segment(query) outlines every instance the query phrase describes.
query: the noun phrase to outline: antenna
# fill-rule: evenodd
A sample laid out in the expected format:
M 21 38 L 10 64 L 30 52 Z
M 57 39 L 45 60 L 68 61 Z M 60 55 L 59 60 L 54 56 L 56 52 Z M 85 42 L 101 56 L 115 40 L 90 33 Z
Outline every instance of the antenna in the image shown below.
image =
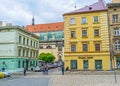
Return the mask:
M 34 21 L 35 23 L 34 15 L 34 11 L 33 13 L 32 24 L 32 25 L 36 25 L 35 24 Z
M 75 9 L 77 8 L 76 3 L 78 1 L 75 0 L 75 7 L 74 5 Z

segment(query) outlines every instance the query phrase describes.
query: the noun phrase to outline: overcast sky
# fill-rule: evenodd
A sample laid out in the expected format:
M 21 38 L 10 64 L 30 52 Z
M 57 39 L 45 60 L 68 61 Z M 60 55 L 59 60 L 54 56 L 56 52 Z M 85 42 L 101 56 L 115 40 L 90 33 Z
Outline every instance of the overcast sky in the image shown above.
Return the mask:
M 49 23 L 52 22 L 59 22 L 63 21 L 63 17 L 62 15 L 67 12 L 74 10 L 75 10 L 75 4 L 77 7 L 76 9 L 78 9 L 87 5 L 90 5 L 98 1 L 99 0 L 1 0 L 0 3 L 0 21 L 3 21 L 5 23 L 13 23 L 13 25 L 18 25 L 23 26 L 31 24 L 33 15 L 34 12 L 35 22 L 35 24 Z M 105 3 L 109 3 L 113 0 L 105 0 Z

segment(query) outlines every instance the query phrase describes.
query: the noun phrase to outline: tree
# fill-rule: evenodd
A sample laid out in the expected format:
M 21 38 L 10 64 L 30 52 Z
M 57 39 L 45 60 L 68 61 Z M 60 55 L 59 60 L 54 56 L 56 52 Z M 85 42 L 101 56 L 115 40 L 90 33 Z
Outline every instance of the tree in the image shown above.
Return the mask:
M 39 59 L 44 61 L 48 63 L 53 62 L 55 60 L 55 56 L 50 53 L 42 53 L 39 55 Z

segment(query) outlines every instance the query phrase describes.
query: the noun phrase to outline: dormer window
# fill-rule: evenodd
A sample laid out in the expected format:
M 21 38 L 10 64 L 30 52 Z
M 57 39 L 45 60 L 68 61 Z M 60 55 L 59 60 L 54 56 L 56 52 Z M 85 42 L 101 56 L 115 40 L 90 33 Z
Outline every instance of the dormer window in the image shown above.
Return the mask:
M 93 9 L 91 8 L 93 7 L 89 7 L 89 10 Z

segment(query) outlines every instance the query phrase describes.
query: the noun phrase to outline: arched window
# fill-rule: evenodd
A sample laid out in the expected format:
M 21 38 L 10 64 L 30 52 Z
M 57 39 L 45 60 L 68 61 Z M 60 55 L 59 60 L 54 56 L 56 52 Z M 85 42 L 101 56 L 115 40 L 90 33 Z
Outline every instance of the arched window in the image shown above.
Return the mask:
M 39 49 L 43 49 L 43 46 L 39 46 Z
M 52 49 L 52 47 L 51 46 L 47 46 L 46 49 Z
M 116 40 L 115 44 L 115 48 L 116 50 L 120 50 L 120 41 L 118 40 Z

